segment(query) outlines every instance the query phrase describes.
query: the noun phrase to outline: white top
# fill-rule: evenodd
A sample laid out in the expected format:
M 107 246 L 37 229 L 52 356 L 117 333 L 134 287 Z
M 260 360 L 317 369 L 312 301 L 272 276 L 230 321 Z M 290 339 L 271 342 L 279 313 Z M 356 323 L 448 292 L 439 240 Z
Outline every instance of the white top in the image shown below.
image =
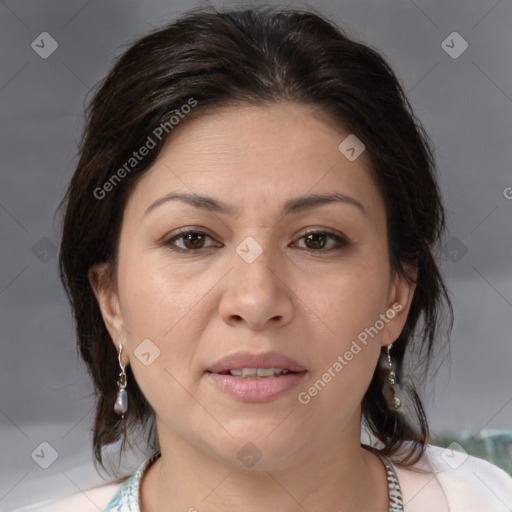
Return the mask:
M 484 460 L 428 444 L 423 458 L 413 466 L 406 468 L 393 464 L 402 492 L 406 512 L 512 512 L 512 477 L 503 470 Z M 61 499 L 17 509 L 10 512 L 97 512 L 101 510 L 107 512 L 140 512 L 138 505 L 138 485 L 145 468 L 154 460 L 157 453 L 145 460 L 134 474 L 121 484 L 109 484 L 98 487 Z

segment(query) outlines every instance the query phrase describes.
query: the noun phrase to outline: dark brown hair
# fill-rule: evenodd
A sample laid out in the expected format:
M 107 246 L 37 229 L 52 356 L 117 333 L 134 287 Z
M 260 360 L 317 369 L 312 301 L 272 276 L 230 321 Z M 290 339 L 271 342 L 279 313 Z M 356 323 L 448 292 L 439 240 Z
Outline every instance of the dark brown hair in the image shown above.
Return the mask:
M 278 102 L 291 102 L 315 107 L 317 111 L 364 142 L 376 183 L 385 202 L 391 269 L 412 282 L 403 265 L 412 264 L 418 268 L 415 291 L 405 327 L 392 348 L 399 378 L 405 370 L 404 357 L 415 346 L 416 383 L 426 376 L 437 341 L 442 303 L 447 304 L 453 326 L 453 310 L 433 253 L 443 233 L 445 221 L 431 143 L 420 122 L 416 118 L 395 74 L 380 54 L 369 47 L 348 38 L 337 26 L 313 11 L 263 6 L 258 8 L 218 11 L 212 8 L 192 11 L 166 26 L 138 40 L 122 55 L 94 95 L 87 112 L 86 124 L 79 152 L 79 162 L 61 206 L 65 209 L 60 257 L 60 273 L 74 312 L 79 349 L 94 383 L 97 402 L 93 434 L 94 456 L 104 469 L 102 448 L 123 438 L 119 418 L 113 409 L 117 389 L 118 363 L 116 350 L 105 326 L 87 274 L 93 265 L 108 262 L 115 282 L 116 257 L 124 205 L 138 178 L 150 167 L 167 137 L 172 137 L 173 119 L 187 103 L 196 102 L 181 122 L 230 105 L 266 105 Z M 410 464 L 419 459 L 429 438 L 429 431 L 422 404 L 413 382 L 402 381 L 402 402 L 413 405 L 411 415 L 390 407 L 384 393 L 386 373 L 379 364 L 362 402 L 362 417 L 370 433 L 376 438 L 381 453 L 396 456 L 407 445 L 406 455 L 396 462 Z M 125 416 L 129 432 L 150 425 L 147 444 L 155 446 L 154 412 L 140 390 L 128 366 L 129 408 Z M 152 134 L 155 145 L 147 156 L 126 166 L 134 151 L 143 146 Z M 157 127 L 169 127 L 161 141 L 154 136 Z M 124 166 L 121 180 L 113 182 L 112 177 Z M 109 180 L 108 193 L 98 192 Z

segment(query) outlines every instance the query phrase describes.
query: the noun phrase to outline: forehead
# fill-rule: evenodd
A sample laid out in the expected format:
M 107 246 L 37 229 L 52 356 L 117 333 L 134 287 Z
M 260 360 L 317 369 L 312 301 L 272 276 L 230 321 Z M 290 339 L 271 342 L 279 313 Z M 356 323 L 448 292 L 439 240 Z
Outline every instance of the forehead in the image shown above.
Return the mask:
M 220 109 L 185 122 L 169 137 L 158 158 L 138 183 L 127 205 L 140 216 L 151 203 L 172 191 L 203 194 L 220 198 L 228 205 L 262 208 L 282 205 L 289 198 L 310 193 L 327 193 L 335 191 L 357 198 L 364 206 L 370 216 L 382 216 L 383 205 L 369 170 L 369 158 L 365 152 L 351 162 L 339 149 L 339 144 L 351 134 L 320 115 L 312 107 L 294 104 L 277 104 L 268 106 L 245 106 Z

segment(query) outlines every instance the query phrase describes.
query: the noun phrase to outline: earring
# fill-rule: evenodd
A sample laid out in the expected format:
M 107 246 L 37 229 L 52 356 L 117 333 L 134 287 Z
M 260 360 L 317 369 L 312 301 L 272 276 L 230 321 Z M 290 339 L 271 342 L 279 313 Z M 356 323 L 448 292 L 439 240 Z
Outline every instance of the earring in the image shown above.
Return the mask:
M 387 356 L 389 368 L 388 381 L 392 388 L 393 392 L 393 398 L 392 403 L 395 409 L 399 409 L 402 404 L 401 399 L 396 396 L 394 387 L 396 383 L 396 373 L 393 366 L 390 353 L 393 343 L 392 341 L 387 347 Z
M 124 414 L 127 410 L 128 406 L 128 397 L 126 389 L 127 379 L 126 375 L 125 368 L 121 361 L 122 348 L 122 344 L 120 344 L 118 358 L 121 371 L 119 374 L 119 378 L 117 382 L 118 388 L 119 388 L 114 406 L 114 411 L 121 416 L 121 419 L 124 423 Z

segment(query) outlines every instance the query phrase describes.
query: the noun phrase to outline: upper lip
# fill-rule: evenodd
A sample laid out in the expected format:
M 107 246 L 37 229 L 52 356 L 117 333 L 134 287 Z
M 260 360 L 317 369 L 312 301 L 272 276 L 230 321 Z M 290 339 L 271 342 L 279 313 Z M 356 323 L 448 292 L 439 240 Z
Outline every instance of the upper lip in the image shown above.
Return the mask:
M 222 358 L 207 368 L 207 371 L 214 373 L 219 373 L 230 370 L 239 370 L 245 368 L 259 368 L 264 369 L 275 368 L 279 368 L 295 372 L 307 370 L 294 360 L 284 355 L 277 352 L 269 352 L 258 354 L 254 354 L 247 352 L 238 352 Z

